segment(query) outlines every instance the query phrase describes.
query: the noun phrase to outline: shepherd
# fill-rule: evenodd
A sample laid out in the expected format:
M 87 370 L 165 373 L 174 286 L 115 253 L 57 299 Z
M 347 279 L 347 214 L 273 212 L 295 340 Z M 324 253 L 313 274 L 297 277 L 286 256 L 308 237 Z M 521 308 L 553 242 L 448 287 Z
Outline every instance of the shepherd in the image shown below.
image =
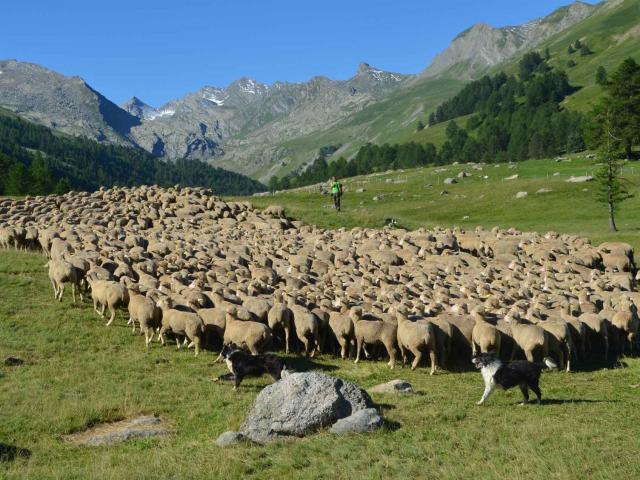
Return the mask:
M 331 193 L 334 204 L 334 208 L 339 212 L 341 211 L 341 197 L 343 193 L 343 189 L 342 185 L 335 175 L 332 178 Z

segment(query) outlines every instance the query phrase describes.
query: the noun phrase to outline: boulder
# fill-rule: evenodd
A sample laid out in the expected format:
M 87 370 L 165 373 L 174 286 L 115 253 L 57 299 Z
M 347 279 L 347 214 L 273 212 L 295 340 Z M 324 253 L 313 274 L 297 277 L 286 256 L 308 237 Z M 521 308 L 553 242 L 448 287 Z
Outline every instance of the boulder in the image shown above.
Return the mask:
M 372 408 L 373 404 L 368 394 L 358 386 L 350 382 L 315 372 L 291 373 L 279 381 L 264 388 L 257 397 L 252 408 L 238 432 L 250 440 L 261 443 L 273 440 L 304 436 L 330 426 L 339 420 L 351 416 L 361 410 Z
M 537 189 L 536 194 L 543 194 L 552 192 L 552 189 L 542 188 L 538 190 Z
M 366 433 L 380 428 L 383 423 L 383 419 L 375 408 L 368 408 L 370 409 L 360 410 L 346 418 L 340 419 L 331 427 L 330 432 L 334 434 L 357 433 Z
M 470 176 L 470 174 L 469 173 L 465 171 L 462 171 L 458 173 L 457 177 L 460 178 L 465 178 Z
M 524 191 L 520 191 L 522 192 L 518 192 L 515 197 L 517 199 L 522 199 L 528 197 L 528 192 Z
M 414 393 L 413 386 L 408 382 L 400 379 L 396 379 L 389 382 L 377 385 L 369 389 L 369 393 L 401 393 L 410 394 Z
M 444 184 L 449 185 L 455 184 L 458 183 L 456 179 L 454 178 L 447 178 L 444 180 Z
M 519 178 L 519 175 L 517 174 L 515 174 L 508 177 L 506 177 L 503 179 L 509 181 L 511 180 L 515 180 Z

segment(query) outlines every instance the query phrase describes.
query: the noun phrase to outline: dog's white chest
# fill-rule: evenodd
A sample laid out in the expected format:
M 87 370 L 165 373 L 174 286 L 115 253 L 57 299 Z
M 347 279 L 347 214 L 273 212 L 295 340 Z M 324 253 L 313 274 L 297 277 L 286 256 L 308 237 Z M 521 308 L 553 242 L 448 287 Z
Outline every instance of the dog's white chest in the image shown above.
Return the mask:
M 226 364 L 230 373 L 235 375 L 232 362 L 228 359 L 225 359 Z
M 494 386 L 495 382 L 494 376 L 500 366 L 496 364 L 492 364 L 486 366 L 481 369 L 481 373 L 483 377 L 484 382 L 486 386 Z

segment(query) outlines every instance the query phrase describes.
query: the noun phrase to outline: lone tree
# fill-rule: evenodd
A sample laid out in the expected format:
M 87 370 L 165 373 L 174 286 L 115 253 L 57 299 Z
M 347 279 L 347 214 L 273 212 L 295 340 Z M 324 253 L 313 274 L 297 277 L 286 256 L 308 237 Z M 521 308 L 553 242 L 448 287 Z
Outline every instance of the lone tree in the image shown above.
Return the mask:
M 419 132 L 423 130 L 424 130 L 425 126 L 423 122 L 420 120 L 419 120 L 416 127 L 416 131 Z
M 605 86 L 608 82 L 608 74 L 606 70 L 603 66 L 601 66 L 597 69 L 596 76 L 596 83 L 601 86 Z
M 599 185 L 597 200 L 607 206 L 609 227 L 613 232 L 618 231 L 615 219 L 620 203 L 632 197 L 626 187 L 628 181 L 621 177 L 623 164 L 621 158 L 623 150 L 623 143 L 621 138 L 618 134 L 616 125 L 614 121 L 614 110 L 609 106 L 605 104 L 598 106 L 594 112 L 594 134 L 599 145 L 598 152 L 598 157 L 601 166 L 596 175 L 596 179 Z

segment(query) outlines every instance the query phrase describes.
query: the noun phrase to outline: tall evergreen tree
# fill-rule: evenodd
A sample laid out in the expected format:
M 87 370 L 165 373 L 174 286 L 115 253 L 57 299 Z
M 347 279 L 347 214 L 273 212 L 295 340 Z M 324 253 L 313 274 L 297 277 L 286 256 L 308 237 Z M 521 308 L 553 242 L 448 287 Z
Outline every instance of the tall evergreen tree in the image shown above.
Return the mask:
M 607 107 L 612 113 L 612 120 L 615 126 L 616 133 L 621 139 L 627 157 L 631 159 L 633 143 L 640 141 L 640 65 L 631 58 L 627 58 L 611 76 L 606 88 L 608 94 L 604 101 Z
M 595 119 L 599 124 L 599 136 L 600 146 L 598 155 L 601 166 L 596 175 L 599 186 L 597 200 L 607 206 L 609 227 L 613 231 L 617 231 L 615 217 L 621 203 L 632 196 L 628 191 L 625 185 L 625 181 L 621 176 L 623 164 L 620 158 L 622 147 L 622 139 L 617 134 L 617 130 L 612 109 L 605 104 L 595 111 Z

